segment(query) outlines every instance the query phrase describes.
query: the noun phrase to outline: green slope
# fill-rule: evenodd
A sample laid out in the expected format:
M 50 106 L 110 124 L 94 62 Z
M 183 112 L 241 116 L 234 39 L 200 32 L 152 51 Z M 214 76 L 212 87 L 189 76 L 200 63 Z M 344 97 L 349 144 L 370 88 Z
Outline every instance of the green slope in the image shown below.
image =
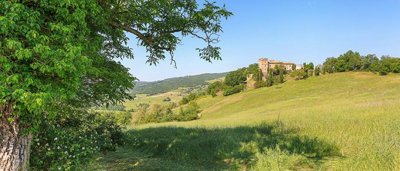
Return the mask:
M 225 73 L 206 73 L 204 74 L 190 76 L 180 77 L 171 78 L 159 81 L 149 82 L 138 82 L 136 86 L 132 89 L 132 93 L 135 94 L 146 94 L 151 95 L 169 92 L 170 91 L 172 91 L 181 87 L 192 87 L 210 84 L 206 81 L 217 79 L 225 76 L 227 74 Z
M 338 73 L 316 77 L 312 77 L 306 80 L 298 81 L 289 81 L 281 85 L 253 90 L 226 97 L 205 97 L 197 101 L 202 108 L 202 118 L 196 121 L 175 123 L 151 124 L 132 129 L 128 132 L 131 137 L 131 143 L 123 151 L 130 149 L 134 155 L 139 151 L 148 156 L 142 162 L 135 167 L 126 163 L 119 170 L 128 167 L 146 169 L 147 160 L 156 161 L 150 165 L 155 170 L 163 170 L 162 163 L 168 162 L 168 169 L 177 166 L 185 166 L 181 170 L 330 170 L 400 170 L 400 75 L 393 74 L 386 76 L 380 76 L 370 73 Z M 98 165 L 106 168 L 109 164 L 99 161 Z M 117 152 L 112 155 L 121 154 Z

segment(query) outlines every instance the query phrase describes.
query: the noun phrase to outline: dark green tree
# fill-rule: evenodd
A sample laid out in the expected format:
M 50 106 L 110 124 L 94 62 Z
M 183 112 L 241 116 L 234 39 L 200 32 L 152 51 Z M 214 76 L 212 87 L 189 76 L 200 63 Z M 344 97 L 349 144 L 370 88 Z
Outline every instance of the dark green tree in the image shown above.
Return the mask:
M 361 56 L 358 52 L 354 52 L 350 50 L 345 53 L 341 55 L 337 58 L 336 68 L 338 72 L 351 71 L 356 71 L 361 69 L 362 67 L 362 61 Z
M 379 62 L 379 58 L 374 54 L 369 54 L 365 56 L 361 56 L 362 64 L 361 70 L 366 71 L 371 71 L 373 70 L 372 66 L 374 63 L 378 63 Z
M 245 68 L 240 68 L 240 69 L 233 71 L 229 72 L 225 77 L 225 79 L 224 83 L 228 86 L 234 87 L 234 86 L 242 84 L 246 81 L 247 77 L 247 69 Z
M 268 76 L 266 86 L 269 87 L 273 85 L 274 83 L 274 75 L 272 70 L 270 69 L 268 72 Z
M 298 69 L 300 70 L 296 70 L 292 72 L 291 72 L 290 76 L 295 78 L 297 80 L 306 79 L 307 77 L 307 73 L 303 70 L 305 69 Z
M 200 58 L 209 61 L 221 59 L 218 47 L 214 46 L 218 41 L 218 33 L 222 32 L 221 19 L 232 15 L 223 7 L 219 7 L 215 3 L 207 1 L 200 5 L 195 0 L 153 1 L 138 0 L 116 1 L 92 0 L 69 0 L 47 1 L 42 0 L 28 1 L 16 1 L 6 0 L 0 2 L 0 132 L 0 168 L 7 170 L 26 170 L 31 139 L 39 130 L 38 124 L 62 114 L 60 106 L 70 106 L 76 108 L 84 108 L 95 105 L 114 104 L 130 97 L 127 91 L 133 87 L 135 78 L 128 73 L 128 69 L 114 60 L 118 58 L 133 58 L 133 50 L 127 46 L 128 37 L 126 33 L 134 35 L 138 39 L 138 44 L 146 48 L 148 53 L 147 62 L 151 64 L 156 64 L 169 56 L 174 64 L 173 52 L 181 41 L 181 37 L 193 36 L 202 40 L 206 43 L 205 48 L 197 48 Z
M 329 57 L 331 58 L 327 58 L 323 64 L 323 72 L 332 73 L 336 72 L 338 70 L 336 69 L 337 63 L 337 59 L 333 57 Z

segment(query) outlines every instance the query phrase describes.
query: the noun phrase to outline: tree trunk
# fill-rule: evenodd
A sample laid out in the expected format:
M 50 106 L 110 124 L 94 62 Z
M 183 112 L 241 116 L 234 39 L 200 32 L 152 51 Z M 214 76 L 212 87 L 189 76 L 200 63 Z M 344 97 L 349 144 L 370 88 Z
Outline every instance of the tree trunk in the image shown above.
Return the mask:
M 0 112 L 1 110 L 0 117 L 0 171 L 26 171 L 28 166 L 30 150 L 31 141 L 33 136 L 29 135 L 25 136 L 21 135 L 21 127 L 17 119 L 11 122 L 7 118 L 13 116 L 12 113 L 11 105 L 10 105 L 5 109 L 0 106 Z

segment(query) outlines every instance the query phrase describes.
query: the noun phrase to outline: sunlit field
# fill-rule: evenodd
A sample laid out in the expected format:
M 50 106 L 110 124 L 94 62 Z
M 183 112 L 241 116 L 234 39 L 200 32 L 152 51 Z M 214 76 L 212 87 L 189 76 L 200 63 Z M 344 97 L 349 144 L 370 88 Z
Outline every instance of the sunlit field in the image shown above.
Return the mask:
M 157 124 L 150 124 L 138 126 L 131 125 L 127 131 L 128 136 L 125 147 L 97 158 L 96 162 L 89 167 L 90 170 L 347 170 L 400 170 L 400 75 L 396 74 L 381 76 L 372 73 L 360 72 L 331 74 L 318 77 L 311 77 L 306 80 L 297 81 L 291 80 L 276 86 L 251 90 L 227 97 L 220 96 L 213 98 L 209 96 L 196 100 L 202 110 L 200 120 L 186 122 L 176 122 Z

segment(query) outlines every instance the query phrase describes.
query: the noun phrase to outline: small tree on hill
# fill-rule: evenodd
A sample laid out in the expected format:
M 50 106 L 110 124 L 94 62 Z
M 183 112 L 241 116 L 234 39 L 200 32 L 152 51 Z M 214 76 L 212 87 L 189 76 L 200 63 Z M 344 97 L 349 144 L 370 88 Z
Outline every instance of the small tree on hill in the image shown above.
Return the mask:
M 305 71 L 303 70 L 305 69 L 299 69 L 301 70 L 296 70 L 291 73 L 290 76 L 296 78 L 294 79 L 299 80 L 307 78 L 307 75 Z

